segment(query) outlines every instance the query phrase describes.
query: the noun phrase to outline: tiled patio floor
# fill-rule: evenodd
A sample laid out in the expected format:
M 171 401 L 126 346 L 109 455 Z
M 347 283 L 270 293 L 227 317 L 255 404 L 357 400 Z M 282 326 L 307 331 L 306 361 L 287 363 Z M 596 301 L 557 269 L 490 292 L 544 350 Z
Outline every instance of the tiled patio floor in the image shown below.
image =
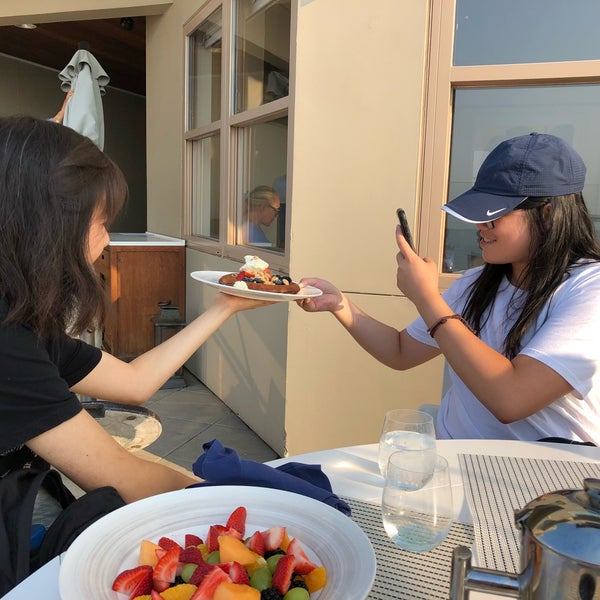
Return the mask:
M 190 470 L 195 460 L 203 453 L 202 444 L 217 437 L 225 446 L 233 447 L 241 457 L 263 462 L 280 457 L 232 411 L 205 386 L 186 371 L 185 377 L 188 385 L 181 389 L 160 389 L 144 406 L 158 415 L 162 425 L 162 433 L 157 440 L 145 448 L 145 452 Z

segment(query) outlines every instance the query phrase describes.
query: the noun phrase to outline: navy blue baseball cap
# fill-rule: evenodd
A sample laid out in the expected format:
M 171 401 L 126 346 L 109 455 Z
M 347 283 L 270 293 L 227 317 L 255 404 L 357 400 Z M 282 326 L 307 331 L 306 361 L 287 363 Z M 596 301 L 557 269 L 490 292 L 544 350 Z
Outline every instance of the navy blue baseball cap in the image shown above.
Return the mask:
M 501 217 L 515 209 L 528 197 L 560 196 L 583 191 L 586 168 L 581 156 L 566 142 L 561 138 L 547 134 L 532 133 L 504 141 L 491 151 L 480 167 L 473 187 L 441 207 L 448 213 L 464 221 L 475 223 L 489 222 Z

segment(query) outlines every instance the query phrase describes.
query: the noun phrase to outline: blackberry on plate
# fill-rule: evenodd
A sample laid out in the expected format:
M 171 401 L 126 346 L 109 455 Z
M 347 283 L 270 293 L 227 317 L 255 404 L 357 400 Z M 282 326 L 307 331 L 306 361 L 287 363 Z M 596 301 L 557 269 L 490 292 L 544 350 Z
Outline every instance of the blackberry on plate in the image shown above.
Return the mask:
M 295 588 L 302 588 L 307 590 L 308 592 L 308 587 L 304 580 L 302 576 L 296 574 L 292 576 L 292 580 L 290 584 L 290 589 Z
M 283 595 L 275 587 L 271 587 L 261 591 L 261 600 L 283 600 Z

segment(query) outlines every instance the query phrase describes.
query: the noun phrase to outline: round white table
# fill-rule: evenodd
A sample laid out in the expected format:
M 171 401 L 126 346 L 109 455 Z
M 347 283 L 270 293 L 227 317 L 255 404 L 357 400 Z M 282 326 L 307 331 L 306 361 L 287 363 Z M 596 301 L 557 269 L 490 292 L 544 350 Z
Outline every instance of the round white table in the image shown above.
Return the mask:
M 600 448 L 574 445 L 496 440 L 437 440 L 438 452 L 448 459 L 451 469 L 454 505 L 457 520 L 468 523 L 473 521 L 464 494 L 458 454 L 490 455 L 540 459 L 586 462 L 600 462 Z M 374 503 L 380 503 L 383 480 L 379 473 L 377 460 L 378 448 L 376 444 L 370 444 L 308 453 L 269 462 L 272 467 L 290 461 L 322 465 L 322 470 L 329 476 L 334 492 L 338 495 Z M 60 600 L 58 581 L 61 558 L 57 557 L 29 577 L 5 596 L 2 600 L 28 600 L 35 597 L 42 597 L 46 600 Z M 473 592 L 469 597 L 473 600 L 480 600 L 498 597 L 487 594 Z

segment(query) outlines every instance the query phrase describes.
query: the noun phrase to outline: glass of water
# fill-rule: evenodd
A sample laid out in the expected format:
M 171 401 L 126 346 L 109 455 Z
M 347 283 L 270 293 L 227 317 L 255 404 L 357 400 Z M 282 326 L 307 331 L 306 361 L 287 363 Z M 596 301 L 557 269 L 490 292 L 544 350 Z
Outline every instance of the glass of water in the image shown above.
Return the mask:
M 386 532 L 396 545 L 402 549 L 414 552 L 426 552 L 434 549 L 445 539 L 451 526 L 453 515 L 452 492 L 448 464 L 445 458 L 436 455 L 432 470 L 415 467 L 414 463 L 406 452 L 400 451 L 392 454 L 389 459 L 382 498 L 382 520 Z
M 389 457 L 393 452 L 402 450 L 412 453 L 413 459 L 417 464 L 424 463 L 432 467 L 436 452 L 435 439 L 435 431 L 433 418 L 430 414 L 420 411 L 408 409 L 396 409 L 387 412 L 383 423 L 379 445 L 379 467 L 381 474 L 385 477 Z

